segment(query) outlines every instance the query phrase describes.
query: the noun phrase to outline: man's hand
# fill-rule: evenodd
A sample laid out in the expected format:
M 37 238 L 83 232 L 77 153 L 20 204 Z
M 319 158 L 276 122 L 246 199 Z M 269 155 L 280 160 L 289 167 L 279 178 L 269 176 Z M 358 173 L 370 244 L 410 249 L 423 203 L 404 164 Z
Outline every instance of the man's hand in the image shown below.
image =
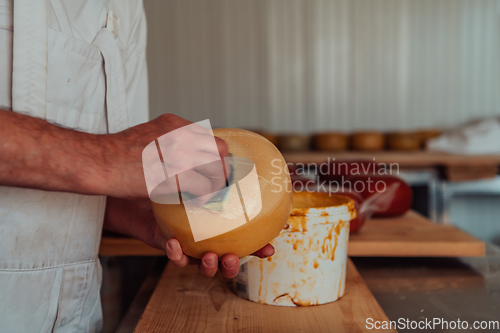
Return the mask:
M 156 224 L 149 199 L 121 199 L 108 197 L 104 225 L 106 229 L 133 237 L 138 239 L 153 247 L 166 251 L 168 257 L 176 266 L 181 267 L 191 264 L 197 264 L 202 274 L 206 276 L 214 276 L 219 267 L 223 275 L 228 278 L 235 277 L 239 270 L 239 258 L 233 254 L 228 254 L 219 259 L 215 253 L 205 253 L 201 260 L 189 257 L 184 254 L 179 243 L 176 239 L 171 239 L 167 241 Z M 274 255 L 274 248 L 269 244 L 252 255 L 262 258 Z
M 176 239 L 172 238 L 166 242 L 166 250 L 168 258 L 178 267 L 183 267 L 189 264 L 198 264 L 201 273 L 206 276 L 214 276 L 218 268 L 220 268 L 224 276 L 228 278 L 234 278 L 238 273 L 240 265 L 239 258 L 234 254 L 227 254 L 222 257 L 219 263 L 217 254 L 208 252 L 204 254 L 201 260 L 186 256 L 182 251 L 180 244 Z M 274 253 L 274 247 L 269 244 L 251 255 L 253 255 L 262 258 L 271 257 Z
M 108 135 L 106 139 L 108 150 L 106 163 L 109 179 L 116 186 L 112 189 L 107 190 L 111 196 L 129 198 L 148 197 L 144 176 L 142 160 L 142 153 L 145 147 L 151 142 L 165 134 L 193 123 L 172 114 L 165 114 L 147 123 L 142 124 L 113 135 Z M 201 161 L 216 158 L 222 161 L 229 156 L 227 144 L 221 138 L 214 138 L 218 151 L 212 151 L 209 146 L 213 137 L 203 128 L 199 126 L 190 126 L 189 130 L 182 130 L 177 134 L 168 138 L 163 144 L 168 147 L 173 156 L 162 156 L 167 170 L 187 170 L 181 189 L 195 195 L 202 195 L 214 192 L 224 187 L 226 179 L 225 172 L 221 167 L 222 163 L 216 165 L 212 163 L 196 166 Z

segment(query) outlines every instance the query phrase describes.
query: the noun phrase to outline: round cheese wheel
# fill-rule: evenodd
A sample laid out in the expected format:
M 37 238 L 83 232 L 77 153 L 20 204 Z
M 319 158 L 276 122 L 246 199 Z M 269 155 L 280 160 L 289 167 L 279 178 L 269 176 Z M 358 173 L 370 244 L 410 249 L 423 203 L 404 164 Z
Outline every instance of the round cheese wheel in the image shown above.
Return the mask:
M 379 132 L 359 132 L 351 134 L 351 144 L 353 150 L 366 151 L 379 151 L 384 149 L 385 145 L 385 137 L 383 133 Z
M 225 200 L 227 205 L 222 205 L 221 211 L 192 207 L 185 202 L 181 204 L 160 204 L 152 202 L 153 211 L 158 224 L 167 239 L 174 237 L 179 241 L 185 254 L 195 258 L 201 258 L 205 252 L 214 252 L 221 258 L 224 254 L 234 253 L 240 258 L 248 255 L 260 249 L 276 237 L 287 222 L 292 206 L 292 194 L 290 177 L 286 163 L 282 155 L 272 143 L 263 137 L 255 133 L 240 129 L 214 129 L 213 134 L 226 142 L 233 161 L 243 160 L 251 163 L 242 163 L 236 162 L 232 163 L 233 181 L 227 189 L 228 194 Z M 192 228 L 194 220 L 187 218 L 193 214 L 202 214 L 201 227 L 216 236 L 196 241 Z M 251 174 L 255 175 L 256 182 L 252 181 Z M 236 227 L 227 231 L 227 225 Z
M 274 145 L 277 145 L 278 141 L 278 139 L 276 135 L 272 133 L 262 130 L 258 130 L 248 129 L 251 131 L 262 136 L 268 140 Z
M 397 190 L 388 206 L 384 209 L 379 207 L 374 211 L 374 216 L 382 217 L 399 216 L 404 214 L 411 209 L 413 200 L 413 195 L 411 187 L 402 179 L 398 177 L 390 175 L 357 175 L 346 177 L 346 181 L 349 181 L 353 189 L 362 195 L 365 200 L 369 199 L 373 196 L 379 195 L 387 190 L 391 185 L 395 183 L 399 184 Z
M 439 137 L 442 133 L 443 132 L 437 129 L 427 129 L 425 130 L 421 130 L 414 132 L 415 136 L 419 139 L 421 147 L 424 149 L 428 140 L 437 137 Z
M 347 149 L 348 145 L 348 136 L 342 133 L 337 133 L 332 132 L 328 133 L 319 133 L 314 135 L 313 139 L 316 150 L 323 151 L 343 151 Z
M 392 133 L 388 134 L 387 138 L 388 142 L 388 146 L 390 150 L 401 151 L 412 151 L 419 150 L 420 146 L 421 146 L 421 142 L 415 134 L 411 132 L 399 132 L 397 133 Z
M 304 151 L 309 149 L 310 141 L 310 137 L 306 135 L 298 134 L 288 134 L 284 135 L 278 135 L 278 148 L 283 151 Z

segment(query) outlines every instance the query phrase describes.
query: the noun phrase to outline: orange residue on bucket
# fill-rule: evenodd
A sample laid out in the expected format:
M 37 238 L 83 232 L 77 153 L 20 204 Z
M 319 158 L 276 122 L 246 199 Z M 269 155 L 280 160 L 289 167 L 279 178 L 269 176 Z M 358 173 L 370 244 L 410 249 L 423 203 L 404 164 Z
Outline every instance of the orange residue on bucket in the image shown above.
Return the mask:
M 310 306 L 311 304 L 311 302 L 310 301 L 306 301 L 296 300 L 289 295 L 287 292 L 276 297 L 273 301 L 273 303 L 280 298 L 285 297 L 289 297 L 289 298 L 293 304 L 294 304 L 297 306 Z
M 290 216 L 288 222 L 289 227 L 286 231 L 295 232 L 299 232 L 297 231 L 306 232 L 307 230 L 307 223 L 309 219 L 307 217 L 303 216 Z
M 303 239 L 296 239 L 294 240 L 293 241 L 293 249 L 296 250 L 299 248 L 299 245 L 303 245 L 304 241 Z
M 309 214 L 309 208 L 293 208 L 291 214 L 289 215 L 294 216 L 305 216 Z
M 307 230 L 307 219 L 303 218 L 300 219 L 300 220 L 302 231 L 302 232 L 306 232 Z
M 309 237 L 308 236 L 308 240 L 307 249 L 308 247 L 309 251 L 318 252 L 319 250 L 319 240 L 315 238 Z
M 287 293 L 283 293 L 285 294 L 282 294 L 276 297 L 273 301 L 274 302 L 280 298 L 285 296 L 289 296 L 289 294 Z
M 322 253 L 326 253 L 328 249 L 328 247 L 327 249 L 328 243 L 327 243 L 329 240 L 331 245 L 332 235 L 332 234 L 334 227 L 332 226 L 329 231 L 328 236 L 324 238 L 323 243 L 321 247 L 322 251 Z
M 335 258 L 335 253 L 338 243 L 338 236 L 339 236 L 341 231 L 344 227 L 345 226 L 345 222 L 341 220 L 339 220 L 337 225 L 333 228 L 331 229 L 335 229 L 335 242 L 332 253 L 331 260 L 333 261 Z
M 269 257 L 268 260 L 269 262 L 270 263 L 266 263 L 266 273 L 268 274 L 272 274 L 273 271 L 276 267 L 276 262 L 271 260 L 269 260 L 271 257 Z M 266 279 L 266 286 L 264 286 L 264 294 L 263 299 L 266 300 L 268 292 L 271 288 L 267 283 L 267 277 Z M 262 287 L 262 281 L 260 284 L 261 284 Z M 259 296 L 259 300 L 260 302 L 260 298 Z M 260 261 L 263 262 L 263 260 Z
M 319 264 L 315 258 L 314 260 L 314 264 L 313 265 L 315 269 L 320 266 L 319 265 Z
M 329 231 L 327 236 L 324 238 L 323 243 L 321 247 L 323 253 L 328 255 L 332 261 L 335 259 L 335 253 L 338 243 L 338 237 L 340 234 L 341 230 L 345 227 L 346 223 L 344 222 L 345 221 L 339 220 L 337 224 L 332 226 Z M 333 239 L 333 243 L 332 245 L 332 241 Z
M 297 306 L 310 306 L 311 304 L 311 302 L 309 301 L 303 301 L 291 299 L 293 303 Z

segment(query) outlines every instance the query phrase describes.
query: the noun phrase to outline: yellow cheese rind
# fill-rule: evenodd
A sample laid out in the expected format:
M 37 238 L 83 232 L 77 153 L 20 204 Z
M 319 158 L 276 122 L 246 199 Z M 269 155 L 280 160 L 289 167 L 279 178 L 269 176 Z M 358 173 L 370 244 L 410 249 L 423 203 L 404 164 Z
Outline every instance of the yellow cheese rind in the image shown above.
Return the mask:
M 292 195 L 290 178 L 284 158 L 275 146 L 269 141 L 256 133 L 239 129 L 214 129 L 214 135 L 224 140 L 228 145 L 229 151 L 233 157 L 243 157 L 251 159 L 255 164 L 261 196 L 261 209 L 256 213 L 259 207 L 254 195 L 248 195 L 252 190 L 246 190 L 246 195 L 242 195 L 242 199 L 249 209 L 246 213 L 250 220 L 237 228 L 216 236 L 204 239 L 200 241 L 195 241 L 185 209 L 184 204 L 170 205 L 160 204 L 152 202 L 153 209 L 158 225 L 167 238 L 176 238 L 180 243 L 184 253 L 195 258 L 201 258 L 205 252 L 214 252 L 221 258 L 224 254 L 234 253 L 240 258 L 249 255 L 263 247 L 276 237 L 287 222 L 292 206 Z M 214 220 L 224 221 L 226 217 L 211 211 Z M 249 187 L 248 183 L 242 182 L 243 187 Z

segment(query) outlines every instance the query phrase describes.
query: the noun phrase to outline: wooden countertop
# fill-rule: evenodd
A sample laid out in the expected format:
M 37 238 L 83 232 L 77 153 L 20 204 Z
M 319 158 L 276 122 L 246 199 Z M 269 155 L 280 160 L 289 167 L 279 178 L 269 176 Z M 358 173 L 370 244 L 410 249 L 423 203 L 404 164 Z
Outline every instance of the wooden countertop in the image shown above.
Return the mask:
M 442 318 L 448 322 L 455 321 L 459 317 L 462 321 L 466 321 L 471 325 L 476 320 L 486 320 L 498 325 L 498 309 L 500 305 L 500 298 L 497 291 L 500 290 L 500 247 L 490 244 L 486 245 L 486 257 L 459 258 L 352 258 L 356 268 L 381 307 L 390 319 L 396 321 L 400 318 L 407 318 L 412 321 L 431 320 L 435 318 Z M 159 265 L 158 270 L 154 270 L 154 276 L 150 274 L 116 333 L 129 333 L 134 331 L 156 285 L 163 270 Z M 450 332 L 446 328 L 438 325 L 434 332 Z
M 199 273 L 197 267 L 176 268 L 172 263 L 168 264 L 135 330 L 139 333 L 170 332 L 293 332 L 368 332 L 365 319 L 370 318 L 379 321 L 388 321 L 387 317 L 369 290 L 350 259 L 347 266 L 346 294 L 339 300 L 325 305 L 302 307 L 285 307 L 264 305 L 241 299 L 231 292 L 226 279 L 219 275 L 214 278 L 203 277 Z M 377 332 L 397 332 L 394 330 L 377 330 Z
M 485 255 L 485 243 L 451 225 L 436 224 L 414 211 L 410 211 L 404 216 L 392 218 L 380 218 L 368 220 L 359 232 L 350 235 L 348 252 L 349 256 L 368 257 L 458 257 L 463 256 L 472 257 Z

